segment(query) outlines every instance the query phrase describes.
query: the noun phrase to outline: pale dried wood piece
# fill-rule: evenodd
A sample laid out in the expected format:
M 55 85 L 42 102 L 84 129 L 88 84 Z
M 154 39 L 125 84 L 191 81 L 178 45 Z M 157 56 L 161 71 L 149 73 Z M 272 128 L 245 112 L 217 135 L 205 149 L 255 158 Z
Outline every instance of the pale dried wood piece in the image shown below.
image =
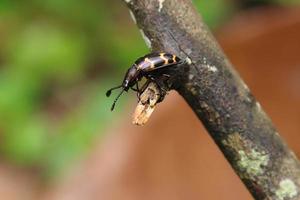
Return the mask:
M 147 122 L 154 110 L 157 104 L 160 100 L 161 99 L 161 95 L 160 91 L 158 87 L 155 83 L 151 82 L 150 82 L 146 89 L 143 92 L 140 97 L 140 99 L 133 115 L 133 119 L 132 123 L 136 125 L 142 126 L 143 125 Z

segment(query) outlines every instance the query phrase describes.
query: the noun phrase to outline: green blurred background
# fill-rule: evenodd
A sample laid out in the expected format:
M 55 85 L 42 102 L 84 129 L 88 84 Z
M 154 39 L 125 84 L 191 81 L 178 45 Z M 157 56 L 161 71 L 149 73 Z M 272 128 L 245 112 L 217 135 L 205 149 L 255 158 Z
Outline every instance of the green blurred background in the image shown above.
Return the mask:
M 22 1 L 0 0 L 0 126 L 0 153 L 2 162 L 8 162 L 18 166 L 37 169 L 43 177 L 55 177 L 86 152 L 92 145 L 95 139 L 99 140 L 105 131 L 118 117 L 126 100 L 130 97 L 135 98 L 134 94 L 127 95 L 122 98 L 112 114 L 110 108 L 113 99 L 106 98 L 105 93 L 106 89 L 116 85 L 123 79 L 124 72 L 136 58 L 148 52 L 138 30 L 132 22 L 125 4 L 120 1 L 100 0 L 96 1 L 92 0 L 32 0 Z M 273 4 L 277 6 L 286 6 L 299 3 L 299 0 L 251 0 L 245 1 L 231 0 L 194 0 L 195 4 L 202 14 L 204 19 L 211 28 L 215 29 L 240 10 L 267 4 Z

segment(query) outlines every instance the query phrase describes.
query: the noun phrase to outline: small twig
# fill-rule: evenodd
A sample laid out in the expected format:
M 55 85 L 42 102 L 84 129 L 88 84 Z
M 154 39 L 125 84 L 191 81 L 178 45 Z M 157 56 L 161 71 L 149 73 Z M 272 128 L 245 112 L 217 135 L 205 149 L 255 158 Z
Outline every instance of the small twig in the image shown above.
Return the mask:
M 163 97 L 160 95 L 162 95 L 158 87 L 154 82 L 150 82 L 147 87 L 140 96 L 140 98 L 137 106 L 133 115 L 133 119 L 132 123 L 136 125 L 145 125 L 145 124 L 148 120 L 153 112 L 156 106 L 160 101 Z

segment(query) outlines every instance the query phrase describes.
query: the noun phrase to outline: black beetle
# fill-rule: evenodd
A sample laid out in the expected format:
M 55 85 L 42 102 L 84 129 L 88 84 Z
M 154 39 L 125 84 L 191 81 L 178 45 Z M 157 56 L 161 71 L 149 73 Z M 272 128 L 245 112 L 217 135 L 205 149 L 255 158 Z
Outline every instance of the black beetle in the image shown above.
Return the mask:
M 106 96 L 108 97 L 111 95 L 111 91 L 120 88 L 122 88 L 122 90 L 116 98 L 113 103 L 111 109 L 112 112 L 114 110 L 115 104 L 124 91 L 126 91 L 127 92 L 130 88 L 131 89 L 138 92 L 139 95 L 141 92 L 138 85 L 138 81 L 139 81 L 144 77 L 151 80 L 155 81 L 155 80 L 151 74 L 152 72 L 162 68 L 167 68 L 165 67 L 181 64 L 183 63 L 181 59 L 175 55 L 167 53 L 150 53 L 136 60 L 134 64 L 128 69 L 126 73 L 123 81 L 121 85 L 114 87 L 110 89 L 106 92 Z M 134 85 L 136 85 L 136 88 L 133 88 Z

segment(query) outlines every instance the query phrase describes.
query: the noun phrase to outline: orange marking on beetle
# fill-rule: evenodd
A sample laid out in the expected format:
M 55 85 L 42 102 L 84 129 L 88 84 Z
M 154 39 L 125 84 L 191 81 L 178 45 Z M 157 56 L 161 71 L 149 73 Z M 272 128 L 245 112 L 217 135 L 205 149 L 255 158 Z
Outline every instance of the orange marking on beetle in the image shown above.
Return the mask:
M 142 69 L 142 68 L 145 63 L 146 62 L 141 62 L 137 67 L 138 70 Z
M 160 58 L 165 61 L 164 64 L 168 64 L 168 60 L 165 56 L 164 57 L 165 53 L 160 53 Z
M 176 63 L 176 57 L 177 56 L 173 55 L 173 59 L 172 57 L 174 63 Z
M 155 67 L 154 62 L 149 59 L 150 58 L 145 58 L 145 62 L 150 63 L 150 68 L 154 69 L 153 68 Z
M 148 62 L 144 61 L 140 63 L 137 68 L 138 70 L 142 70 L 143 68 L 147 67 Z

